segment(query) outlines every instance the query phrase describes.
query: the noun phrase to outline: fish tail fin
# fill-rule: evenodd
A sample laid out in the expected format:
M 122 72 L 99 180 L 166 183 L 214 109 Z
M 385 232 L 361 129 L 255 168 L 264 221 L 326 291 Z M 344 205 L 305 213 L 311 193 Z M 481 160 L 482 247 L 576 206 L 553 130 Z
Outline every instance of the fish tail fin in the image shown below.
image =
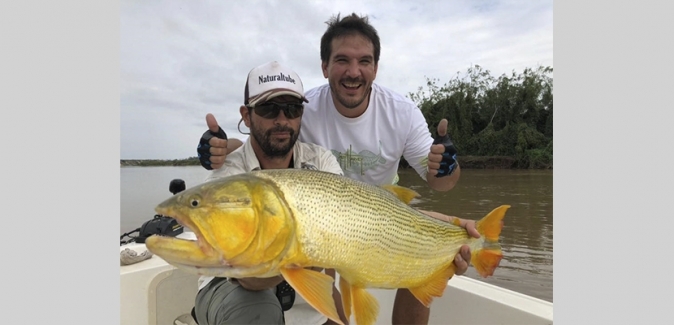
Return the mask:
M 502 228 L 502 222 L 506 211 L 511 207 L 508 205 L 503 205 L 496 208 L 480 220 L 476 222 L 476 228 L 484 240 L 482 248 L 475 250 L 471 253 L 471 263 L 482 277 L 486 277 L 491 276 L 503 257 L 501 247 L 498 241 Z
M 511 207 L 508 205 L 501 205 L 493 210 L 484 217 L 476 222 L 476 227 L 479 233 L 484 236 L 486 240 L 496 242 L 499 240 L 500 233 L 502 229 L 502 221 L 505 215 L 505 212 Z
M 480 249 L 471 253 L 471 263 L 475 268 L 480 275 L 485 278 L 493 275 L 494 271 L 498 266 L 503 255 L 502 254 L 500 247 L 493 249 Z
M 402 201 L 406 204 L 409 204 L 414 198 L 420 196 L 417 192 L 408 188 L 391 184 L 386 185 L 381 185 L 382 188 L 392 193 Z

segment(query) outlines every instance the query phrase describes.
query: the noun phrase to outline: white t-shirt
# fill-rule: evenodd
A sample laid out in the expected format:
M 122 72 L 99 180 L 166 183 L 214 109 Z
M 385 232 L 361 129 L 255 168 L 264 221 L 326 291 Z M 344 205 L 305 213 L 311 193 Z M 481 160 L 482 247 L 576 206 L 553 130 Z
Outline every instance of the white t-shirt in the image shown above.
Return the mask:
M 345 175 L 374 185 L 393 184 L 397 183 L 397 170 L 401 155 L 411 165 L 424 180 L 426 180 L 428 156 L 433 140 L 422 111 L 410 100 L 386 88 L 373 83 L 368 108 L 361 116 L 354 118 L 346 118 L 337 111 L 332 98 L 329 83 L 319 87 L 308 90 L 305 95 L 309 101 L 305 106 L 299 139 L 306 143 L 314 143 L 331 150 L 337 159 Z
M 314 144 L 297 141 L 293 148 L 293 156 L 294 168 L 298 168 L 319 170 L 333 173 L 343 175 L 342 170 L 330 151 L 320 146 Z M 242 147 L 238 148 L 227 156 L 225 162 L 222 167 L 214 171 L 207 177 L 206 181 L 218 178 L 252 171 L 260 168 L 259 161 L 254 152 L 249 138 Z M 322 324 L 327 321 L 327 317 L 318 312 L 311 306 L 297 293 L 292 308 L 285 312 L 285 320 L 287 325 L 300 324 Z M 213 276 L 201 276 L 198 281 L 198 289 L 200 290 L 213 280 Z

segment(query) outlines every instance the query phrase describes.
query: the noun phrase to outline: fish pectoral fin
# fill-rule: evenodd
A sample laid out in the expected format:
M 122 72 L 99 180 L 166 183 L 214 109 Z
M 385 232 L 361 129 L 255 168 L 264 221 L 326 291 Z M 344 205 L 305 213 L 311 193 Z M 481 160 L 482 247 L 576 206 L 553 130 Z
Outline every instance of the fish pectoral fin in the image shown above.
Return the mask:
M 409 204 L 414 198 L 420 196 L 416 191 L 397 185 L 390 184 L 388 185 L 381 185 L 382 188 L 392 193 L 402 201 L 406 204 Z
M 281 268 L 280 271 L 286 281 L 314 308 L 325 316 L 341 325 L 344 325 L 337 312 L 335 303 L 332 296 L 333 288 L 333 278 L 326 274 L 308 269 L 300 268 Z
M 452 262 L 449 266 L 436 273 L 435 275 L 431 276 L 427 283 L 418 287 L 408 289 L 424 306 L 429 307 L 434 297 L 441 297 L 446 289 L 447 281 L 455 274 L 455 266 Z
M 345 315 L 347 319 L 350 319 L 351 315 L 351 287 L 350 283 L 346 280 L 340 275 L 339 286 L 342 299 L 342 303 Z
M 357 286 L 351 286 L 350 289 L 353 312 L 356 324 L 361 325 L 365 325 L 374 324 L 377 318 L 379 311 L 379 305 L 377 300 L 365 288 Z

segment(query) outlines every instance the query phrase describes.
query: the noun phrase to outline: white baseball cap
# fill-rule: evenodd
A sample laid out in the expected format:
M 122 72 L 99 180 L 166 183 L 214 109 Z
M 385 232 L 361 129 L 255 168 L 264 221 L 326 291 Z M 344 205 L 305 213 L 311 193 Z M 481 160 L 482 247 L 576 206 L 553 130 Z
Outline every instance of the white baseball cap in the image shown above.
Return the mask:
M 249 107 L 254 107 L 256 104 L 265 102 L 275 97 L 283 95 L 290 95 L 299 98 L 305 102 L 309 102 L 304 96 L 303 85 L 299 75 L 292 70 L 286 67 L 281 65 L 276 61 L 272 61 L 252 69 L 249 73 L 245 88 L 244 97 L 244 104 Z

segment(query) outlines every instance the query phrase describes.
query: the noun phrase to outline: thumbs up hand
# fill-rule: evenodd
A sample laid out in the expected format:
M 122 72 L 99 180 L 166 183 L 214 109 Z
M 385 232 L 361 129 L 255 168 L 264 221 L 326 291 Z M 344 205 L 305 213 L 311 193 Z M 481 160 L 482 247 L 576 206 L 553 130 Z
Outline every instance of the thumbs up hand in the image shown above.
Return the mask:
M 438 125 L 437 131 L 437 135 L 435 138 L 428 157 L 428 174 L 439 178 L 450 175 L 455 171 L 458 164 L 456 160 L 457 151 L 453 143 L 447 133 L 447 126 L 448 122 L 446 119 L 442 119 Z
M 223 164 L 227 155 L 227 135 L 219 126 L 214 116 L 210 113 L 206 115 L 206 120 L 209 130 L 204 132 L 197 147 L 198 156 L 201 164 L 205 169 L 211 170 L 220 168 Z

